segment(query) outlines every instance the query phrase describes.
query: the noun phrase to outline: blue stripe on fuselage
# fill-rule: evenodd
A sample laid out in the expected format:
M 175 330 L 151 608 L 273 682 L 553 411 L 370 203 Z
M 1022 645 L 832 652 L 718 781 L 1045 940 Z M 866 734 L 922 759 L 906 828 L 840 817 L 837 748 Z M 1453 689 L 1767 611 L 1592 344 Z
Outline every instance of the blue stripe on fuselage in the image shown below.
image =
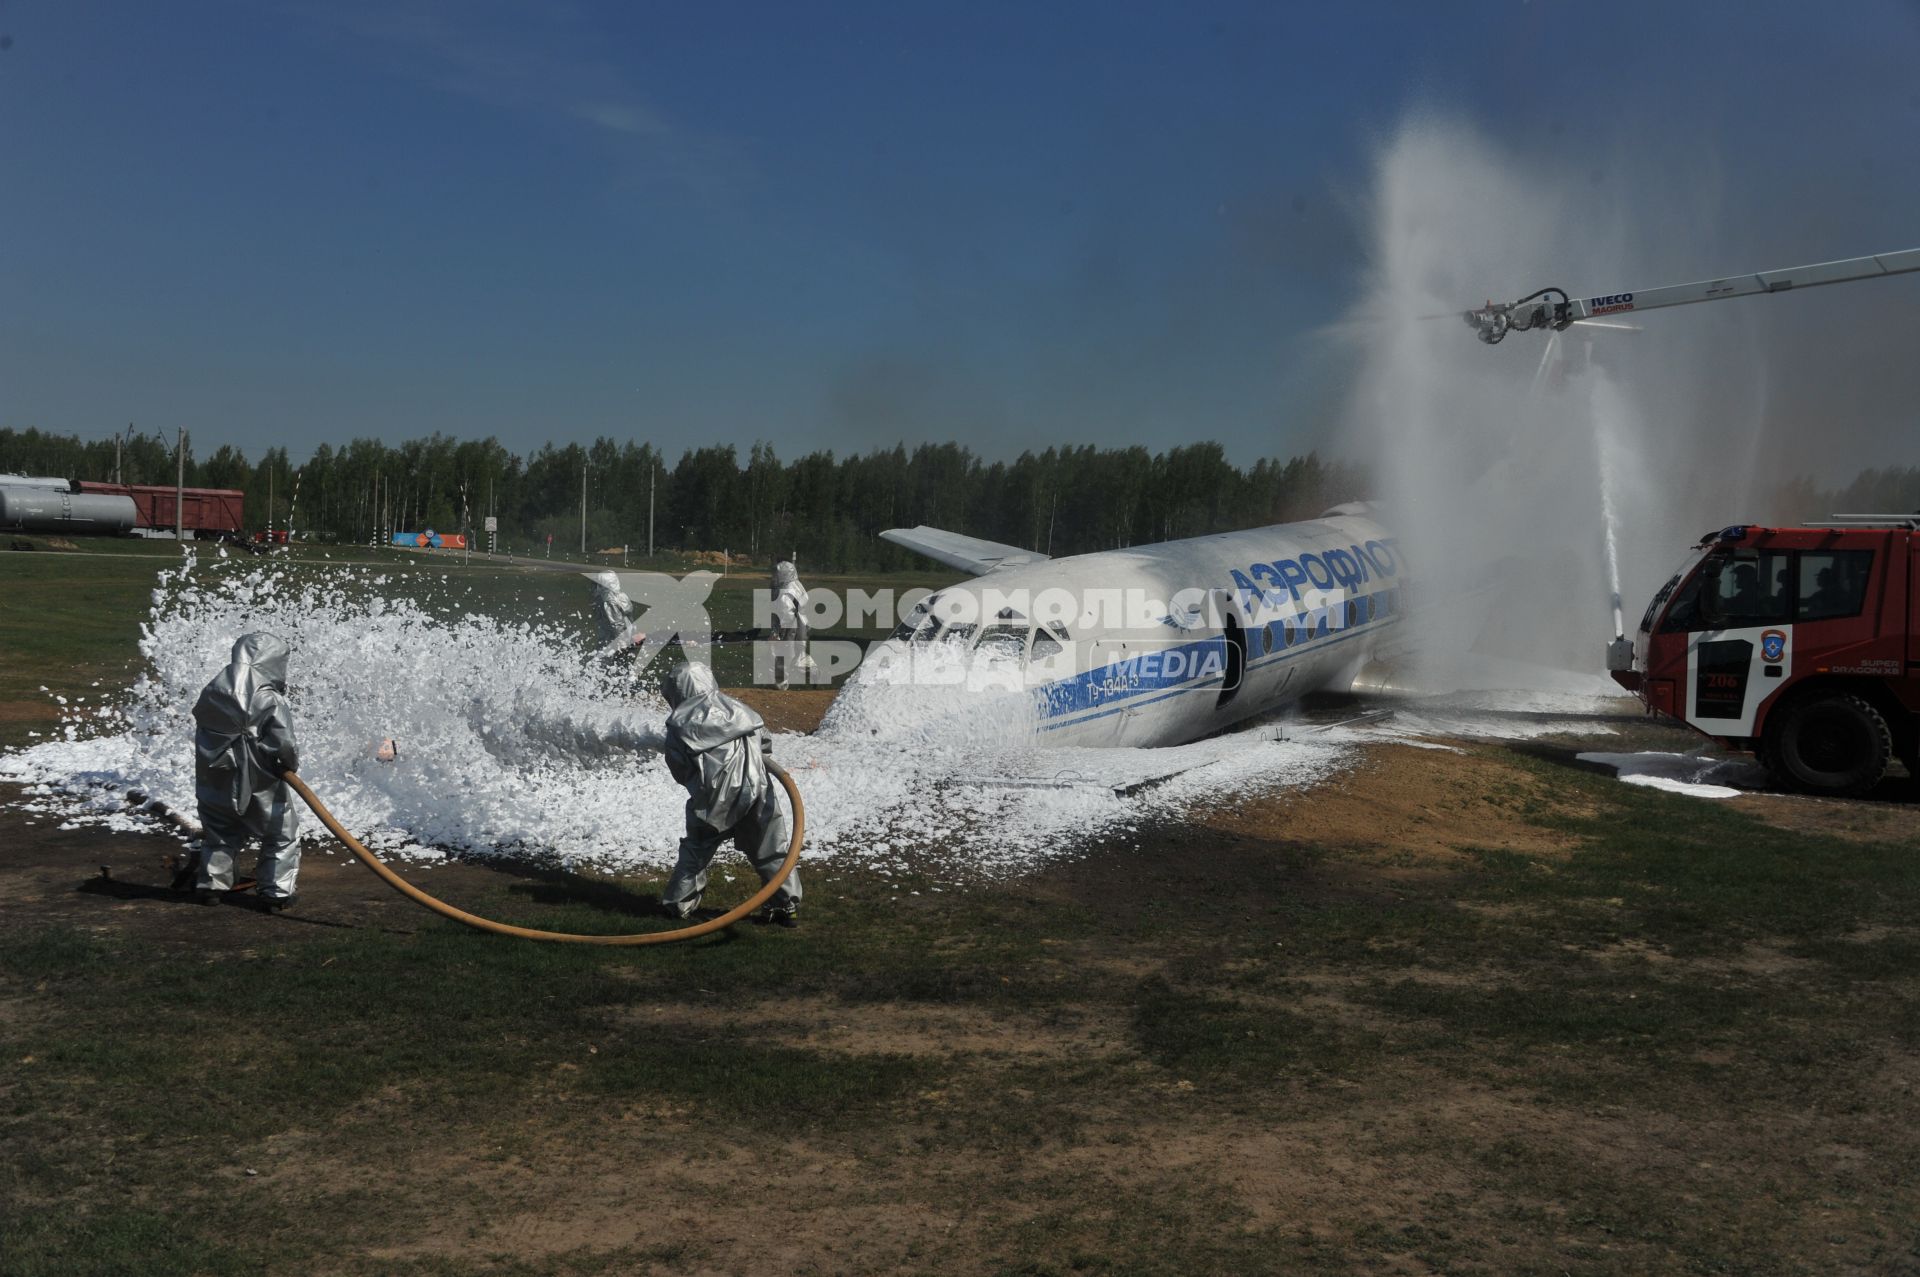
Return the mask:
M 1057 720 L 1044 723 L 1041 730 L 1052 730 L 1154 703 L 1180 693 L 1197 691 L 1220 684 L 1224 677 L 1224 639 L 1215 638 L 1162 650 L 1189 654 L 1184 664 L 1191 670 L 1194 654 L 1217 653 L 1222 663 L 1210 674 L 1198 678 L 1187 672 L 1169 677 L 1164 659 L 1151 668 L 1140 664 L 1146 653 L 1049 683 L 1033 692 L 1043 718 Z M 1298 641 L 1294 646 L 1256 658 L 1249 652 L 1245 667 L 1246 673 L 1291 659 L 1313 655 L 1395 618 L 1392 614 L 1384 615 L 1373 605 L 1361 612 L 1365 619 L 1331 632 L 1329 636 Z M 1262 626 L 1248 630 L 1249 637 L 1260 635 Z
M 1044 717 L 1056 718 L 1208 678 L 1219 679 L 1225 668 L 1225 640 L 1210 639 L 1159 649 L 1136 652 L 1121 660 L 1036 688 L 1036 696 Z

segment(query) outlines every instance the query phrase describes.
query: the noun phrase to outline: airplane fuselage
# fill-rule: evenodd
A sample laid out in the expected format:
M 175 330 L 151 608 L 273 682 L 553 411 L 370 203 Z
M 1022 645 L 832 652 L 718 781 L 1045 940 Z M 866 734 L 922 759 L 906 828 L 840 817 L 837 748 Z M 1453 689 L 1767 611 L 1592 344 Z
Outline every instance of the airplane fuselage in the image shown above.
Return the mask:
M 885 644 L 875 645 L 836 701 L 822 730 L 884 735 L 976 729 L 981 736 L 1022 737 L 1042 745 L 1157 746 L 1183 743 L 1282 707 L 1311 691 L 1346 686 L 1402 619 L 1404 574 L 1399 547 L 1386 530 L 1363 515 L 1336 513 L 1322 519 L 998 568 L 932 595 Z

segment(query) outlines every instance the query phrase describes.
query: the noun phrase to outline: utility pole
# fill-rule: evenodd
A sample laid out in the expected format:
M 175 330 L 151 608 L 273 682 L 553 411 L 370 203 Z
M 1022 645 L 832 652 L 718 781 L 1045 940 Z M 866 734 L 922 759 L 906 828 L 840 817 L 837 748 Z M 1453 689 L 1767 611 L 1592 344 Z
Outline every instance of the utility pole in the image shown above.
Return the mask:
M 650 464 L 649 477 L 649 508 L 647 553 L 650 560 L 654 554 L 654 521 L 655 509 L 654 498 L 656 473 L 658 469 L 657 458 L 654 463 Z
M 270 546 L 273 542 L 274 502 L 274 470 L 270 449 L 265 460 L 268 471 L 269 487 L 266 521 L 267 542 Z
M 587 477 L 588 469 L 586 463 L 583 459 L 582 476 L 580 552 L 584 562 L 587 551 L 586 538 L 587 490 Z
M 186 436 L 183 426 L 178 429 L 176 453 L 177 457 L 176 496 L 176 542 L 182 541 L 183 532 L 184 455 Z

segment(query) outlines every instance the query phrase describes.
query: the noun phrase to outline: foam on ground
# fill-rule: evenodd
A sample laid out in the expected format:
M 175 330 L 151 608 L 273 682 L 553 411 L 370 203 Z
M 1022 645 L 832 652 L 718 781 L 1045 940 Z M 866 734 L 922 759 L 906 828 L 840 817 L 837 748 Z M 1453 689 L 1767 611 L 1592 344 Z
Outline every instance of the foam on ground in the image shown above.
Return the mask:
M 287 638 L 302 774 L 348 826 L 388 853 L 538 856 L 576 867 L 657 872 L 672 864 L 682 827 L 684 794 L 646 745 L 658 739 L 666 706 L 586 663 L 579 636 L 555 626 L 508 622 L 464 608 L 456 585 L 421 600 L 416 574 L 391 588 L 383 572 L 192 560 L 161 573 L 140 645 L 148 670 L 109 704 L 74 702 L 57 737 L 0 757 L 0 777 L 29 785 L 25 802 L 53 817 L 120 828 L 155 827 L 124 807 L 129 789 L 192 813 L 191 706 L 240 633 L 265 629 Z M 1008 736 L 873 733 L 867 709 L 817 736 L 780 734 L 774 752 L 797 778 L 808 805 L 809 858 L 835 855 L 870 864 L 948 865 L 960 873 L 1018 872 L 1054 855 L 1113 838 L 1195 801 L 1310 784 L 1339 767 L 1355 746 L 1348 740 L 1237 735 L 1161 750 L 1036 749 Z M 399 740 L 399 762 L 379 764 L 373 749 L 387 735 Z M 302 835 L 325 846 L 325 832 L 309 819 Z
M 1634 753 L 1589 752 L 1576 755 L 1578 760 L 1614 768 L 1619 779 L 1627 783 L 1705 799 L 1730 799 L 1760 787 L 1764 777 L 1757 765 L 1749 760 L 1705 757 L 1701 755 L 1653 751 Z

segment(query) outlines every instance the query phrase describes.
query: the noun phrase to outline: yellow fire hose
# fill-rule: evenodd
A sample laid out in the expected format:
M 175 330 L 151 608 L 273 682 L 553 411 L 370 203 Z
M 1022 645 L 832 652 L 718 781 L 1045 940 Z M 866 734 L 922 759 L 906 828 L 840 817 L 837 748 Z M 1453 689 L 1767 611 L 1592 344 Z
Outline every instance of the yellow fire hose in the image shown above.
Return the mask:
M 396 891 L 442 916 L 484 931 L 531 940 L 611 946 L 636 946 L 689 940 L 718 931 L 740 921 L 770 899 L 795 868 L 801 852 L 804 832 L 804 807 L 797 786 L 786 770 L 769 758 L 766 765 L 785 790 L 792 808 L 792 833 L 788 853 L 777 874 L 746 901 L 718 917 L 687 927 L 665 931 L 609 935 L 567 933 L 519 927 L 465 912 L 417 888 L 390 869 L 345 828 L 304 781 L 290 770 L 281 776 L 293 788 L 334 836 L 340 840 L 357 858 Z

